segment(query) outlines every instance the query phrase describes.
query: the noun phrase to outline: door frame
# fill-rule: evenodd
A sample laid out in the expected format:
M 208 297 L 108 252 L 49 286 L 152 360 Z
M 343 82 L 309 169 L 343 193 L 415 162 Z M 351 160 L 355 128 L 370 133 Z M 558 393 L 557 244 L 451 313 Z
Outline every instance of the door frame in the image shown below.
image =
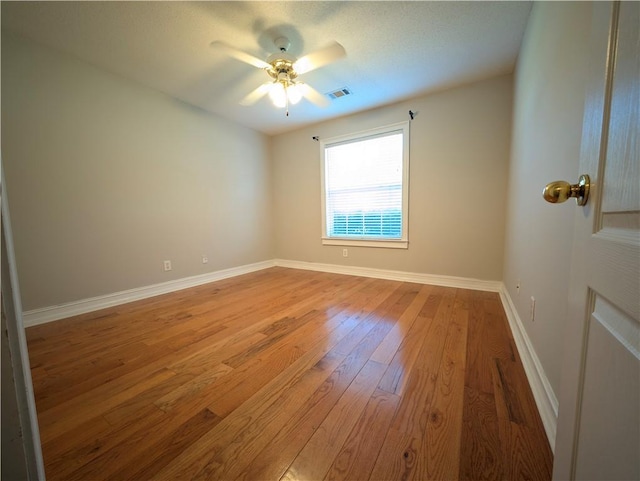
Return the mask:
M 7 331 L 13 367 L 16 395 L 26 461 L 27 472 L 30 480 L 45 480 L 45 474 L 35 400 L 32 382 L 27 343 L 22 314 L 22 307 L 13 244 L 13 240 L 6 189 L 3 183 L 4 175 L 1 154 L 0 152 L 0 190 L 1 224 L 2 234 L 0 255 L 2 267 L 1 283 L 2 301 L 7 323 Z

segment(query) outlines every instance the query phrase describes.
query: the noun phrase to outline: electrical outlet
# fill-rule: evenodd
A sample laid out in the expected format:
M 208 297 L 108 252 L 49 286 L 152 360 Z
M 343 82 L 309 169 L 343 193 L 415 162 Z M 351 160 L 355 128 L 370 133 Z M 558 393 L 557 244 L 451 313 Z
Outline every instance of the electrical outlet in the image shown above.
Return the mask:
M 208 257 L 205 255 L 203 255 L 202 258 L 202 262 L 203 264 L 207 264 L 208 262 Z
M 348 257 L 348 249 L 344 248 L 342 252 L 343 257 Z
M 170 260 L 165 260 L 163 263 L 164 272 L 165 271 L 171 271 L 172 269 L 172 265 Z
M 534 297 L 532 296 L 531 295 L 530 310 L 530 320 L 533 322 L 535 319 L 535 307 L 536 301 Z

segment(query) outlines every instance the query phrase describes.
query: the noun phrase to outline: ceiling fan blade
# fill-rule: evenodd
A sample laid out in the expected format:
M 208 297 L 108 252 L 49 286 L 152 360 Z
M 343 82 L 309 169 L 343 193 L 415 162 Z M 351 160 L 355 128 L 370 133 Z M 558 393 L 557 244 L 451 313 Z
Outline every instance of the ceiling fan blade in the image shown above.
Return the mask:
M 219 41 L 215 41 L 210 44 L 211 47 L 223 52 L 232 57 L 236 59 L 246 63 L 262 69 L 266 68 L 270 68 L 270 65 L 266 62 L 252 55 L 237 49 L 223 42 Z
M 254 104 L 270 91 L 272 84 L 273 83 L 269 82 L 261 85 L 250 93 L 240 101 L 240 104 L 244 106 L 249 106 Z
M 302 74 L 326 65 L 346 56 L 346 52 L 342 45 L 334 41 L 332 44 L 315 52 L 313 52 L 297 60 L 293 66 L 297 74 Z
M 318 92 L 317 90 L 307 84 L 299 83 L 298 84 L 300 87 L 301 92 L 304 97 L 314 104 L 320 107 L 327 107 L 330 103 L 327 97 Z

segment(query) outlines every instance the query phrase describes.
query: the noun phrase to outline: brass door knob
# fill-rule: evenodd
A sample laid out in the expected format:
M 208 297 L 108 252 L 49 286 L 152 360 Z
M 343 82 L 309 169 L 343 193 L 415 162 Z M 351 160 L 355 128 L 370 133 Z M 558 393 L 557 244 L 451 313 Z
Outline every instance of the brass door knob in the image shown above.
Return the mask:
M 555 181 L 546 185 L 543 191 L 543 196 L 546 201 L 550 203 L 561 203 L 572 197 L 575 198 L 578 205 L 583 206 L 587 203 L 590 186 L 590 179 L 588 175 L 584 174 L 580 176 L 578 184 L 574 184 L 572 185 L 565 181 Z

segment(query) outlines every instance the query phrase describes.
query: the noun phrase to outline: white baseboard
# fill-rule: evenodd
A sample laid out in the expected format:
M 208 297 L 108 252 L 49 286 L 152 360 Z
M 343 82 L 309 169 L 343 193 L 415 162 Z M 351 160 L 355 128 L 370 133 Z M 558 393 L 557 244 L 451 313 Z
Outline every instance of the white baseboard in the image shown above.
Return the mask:
M 498 281 L 490 281 L 466 278 L 387 270 L 362 267 L 346 266 L 276 259 L 171 281 L 133 289 L 48 307 L 23 312 L 23 322 L 25 327 L 33 326 L 118 305 L 176 291 L 275 266 L 324 272 L 401 281 L 487 291 L 499 292 L 502 283 Z
M 260 270 L 274 266 L 274 261 L 270 260 L 222 270 L 209 273 L 119 292 L 68 303 L 23 312 L 23 323 L 25 327 L 33 326 L 118 305 L 176 291 Z
M 555 444 L 558 410 L 558 401 L 525 329 L 506 287 L 502 284 L 499 293 L 521 359 L 539 411 L 552 451 L 555 452 Z
M 274 259 L 275 266 L 348 275 L 417 283 L 476 290 L 495 292 L 499 292 L 502 285 L 502 281 L 491 281 L 468 278 L 408 272 L 361 267 L 286 260 L 280 259 Z

